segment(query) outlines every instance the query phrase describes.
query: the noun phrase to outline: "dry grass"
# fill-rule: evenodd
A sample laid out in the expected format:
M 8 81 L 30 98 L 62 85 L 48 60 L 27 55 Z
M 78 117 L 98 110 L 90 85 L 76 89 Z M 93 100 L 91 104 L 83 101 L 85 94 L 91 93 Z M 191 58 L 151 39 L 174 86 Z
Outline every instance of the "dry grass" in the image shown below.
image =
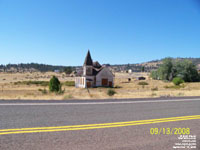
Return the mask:
M 91 88 L 88 90 L 86 89 L 76 88 L 73 86 L 67 86 L 67 84 L 62 85 L 65 90 L 64 94 L 56 94 L 48 92 L 48 86 L 37 85 L 31 84 L 30 85 L 24 84 L 15 84 L 15 82 L 32 81 L 49 81 L 52 76 L 55 75 L 58 77 L 61 82 L 72 81 L 74 80 L 74 78 L 65 76 L 65 74 L 55 73 L 47 72 L 49 73 L 23 73 L 25 74 L 19 73 L 12 74 L 4 73 L 0 73 L 0 99 L 42 99 L 46 100 L 53 99 L 57 100 L 70 99 L 93 99 L 116 98 L 137 98 L 158 97 L 181 96 L 200 96 L 200 83 L 186 83 L 181 87 L 174 87 L 172 83 L 169 83 L 161 81 L 152 80 L 148 78 L 148 74 L 144 73 L 134 73 L 130 74 L 122 73 L 115 73 L 115 88 L 112 89 L 116 91 L 116 94 L 111 97 L 107 95 L 108 88 Z M 140 85 L 137 83 L 142 82 L 135 79 L 139 76 L 144 76 L 148 79 L 144 81 L 148 83 L 148 85 Z M 132 78 L 129 83 L 128 78 Z M 45 93 L 45 88 L 48 93 Z

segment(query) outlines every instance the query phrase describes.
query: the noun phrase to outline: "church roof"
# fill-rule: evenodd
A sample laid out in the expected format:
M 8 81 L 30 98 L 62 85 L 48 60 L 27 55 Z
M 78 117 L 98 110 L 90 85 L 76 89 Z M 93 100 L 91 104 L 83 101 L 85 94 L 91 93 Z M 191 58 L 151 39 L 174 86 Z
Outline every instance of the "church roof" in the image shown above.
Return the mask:
M 98 70 L 93 68 L 93 75 L 97 76 L 96 75 L 102 70 Z
M 93 66 L 93 63 L 90 53 L 89 49 L 87 55 L 85 59 L 84 65 L 91 66 Z
M 85 59 L 84 64 L 84 66 L 92 66 L 92 75 L 95 76 L 100 72 L 101 72 L 101 69 L 102 71 L 104 67 L 101 65 L 100 64 L 98 61 L 93 62 L 91 56 L 89 49 Z M 78 71 L 77 76 L 80 76 L 82 74 L 83 76 L 83 70 L 79 72 Z
M 102 67 L 98 61 L 97 61 L 93 62 L 93 64 L 94 68 L 98 68 L 98 69 Z

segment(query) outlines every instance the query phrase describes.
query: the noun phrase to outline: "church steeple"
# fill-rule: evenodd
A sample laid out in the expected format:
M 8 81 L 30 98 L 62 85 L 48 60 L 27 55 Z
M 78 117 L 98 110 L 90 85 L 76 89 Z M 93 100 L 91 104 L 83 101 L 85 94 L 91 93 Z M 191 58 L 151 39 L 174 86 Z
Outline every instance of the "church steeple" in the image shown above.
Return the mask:
M 83 75 L 86 76 L 91 76 L 93 73 L 93 63 L 90 53 L 89 49 L 88 52 L 86 56 L 85 61 L 83 65 Z
M 84 64 L 84 66 L 93 66 L 93 63 L 90 53 L 89 49 L 85 59 Z

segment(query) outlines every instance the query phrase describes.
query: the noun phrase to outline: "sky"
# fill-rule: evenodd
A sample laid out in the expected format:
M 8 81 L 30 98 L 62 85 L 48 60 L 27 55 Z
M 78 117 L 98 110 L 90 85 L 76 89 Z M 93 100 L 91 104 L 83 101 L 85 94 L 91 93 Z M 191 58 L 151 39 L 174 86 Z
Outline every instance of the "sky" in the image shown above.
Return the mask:
M 97 60 L 103 64 L 118 64 L 139 63 L 169 57 L 200 57 L 200 0 L 0 0 L 0 64 L 19 63 L 31 63 L 31 62 L 55 65 L 78 66 L 83 64 L 87 51 L 90 50 L 93 60 Z

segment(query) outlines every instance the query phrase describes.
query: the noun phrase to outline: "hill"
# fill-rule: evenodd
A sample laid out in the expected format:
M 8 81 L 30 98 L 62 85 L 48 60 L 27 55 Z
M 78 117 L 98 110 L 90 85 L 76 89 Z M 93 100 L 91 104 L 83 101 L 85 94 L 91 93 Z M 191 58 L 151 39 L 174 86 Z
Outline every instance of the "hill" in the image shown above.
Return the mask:
M 54 71 L 58 70 L 56 71 L 63 71 L 66 66 L 56 66 L 43 64 L 31 63 L 26 64 L 20 63 L 22 64 L 14 64 L 0 65 L 0 72 L 34 72 L 38 71 L 43 72 Z
M 26 64 L 23 63 L 19 64 L 14 64 L 0 65 L 0 72 L 34 72 L 38 71 L 42 72 L 55 71 L 63 72 L 64 70 L 67 66 L 58 66 L 43 64 L 34 63 L 30 63 Z M 127 71 L 131 69 L 133 73 L 134 72 L 141 72 L 143 68 L 146 71 L 144 72 L 149 72 L 158 68 L 161 63 L 162 65 L 162 59 L 159 60 L 154 60 L 147 62 L 135 64 L 120 64 L 116 65 L 104 64 L 106 65 L 112 70 L 115 72 L 123 72 Z M 188 60 L 192 61 L 195 65 L 199 65 L 200 67 L 200 58 L 174 58 L 172 59 L 181 60 Z M 74 70 L 76 70 L 80 69 L 81 66 L 72 66 L 73 71 Z
M 159 66 L 160 65 L 161 65 L 164 58 L 159 60 L 154 60 L 147 62 L 135 64 L 131 64 L 115 65 L 111 65 L 111 69 L 116 72 L 121 72 L 128 71 L 130 68 L 132 71 L 133 72 L 141 72 L 143 67 L 145 71 L 145 72 L 149 72 L 158 68 Z M 187 60 L 192 61 L 195 65 L 200 66 L 200 58 L 173 58 L 171 59 L 178 60 Z

